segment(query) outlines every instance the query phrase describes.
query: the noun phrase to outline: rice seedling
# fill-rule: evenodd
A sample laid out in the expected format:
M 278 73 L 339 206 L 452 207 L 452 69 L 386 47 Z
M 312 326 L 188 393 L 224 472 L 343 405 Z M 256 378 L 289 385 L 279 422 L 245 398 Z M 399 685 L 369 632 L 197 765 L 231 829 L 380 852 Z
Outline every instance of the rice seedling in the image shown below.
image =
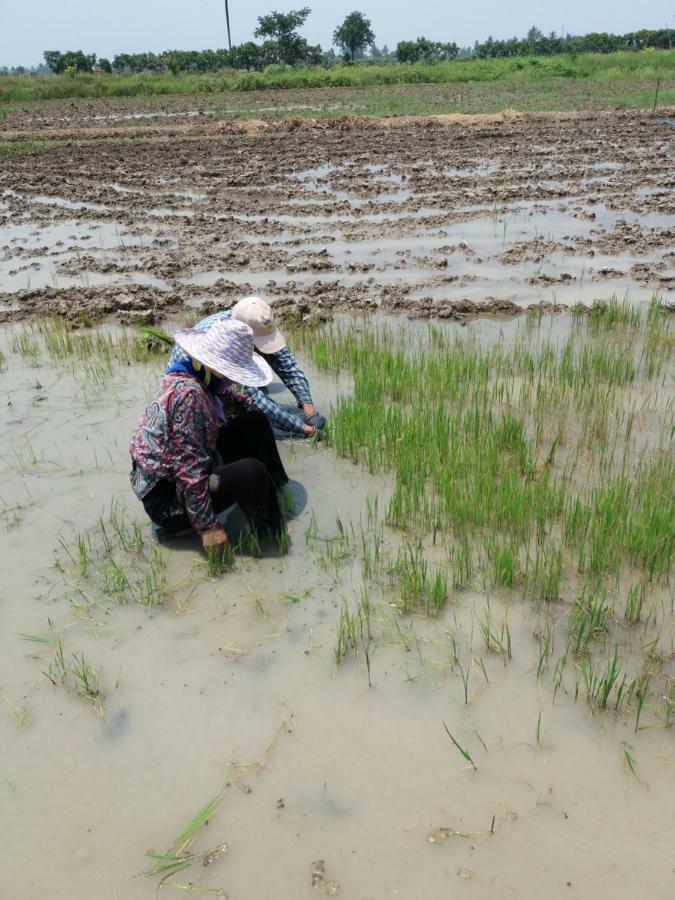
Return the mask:
M 605 634 L 609 620 L 613 613 L 613 605 L 608 600 L 606 592 L 599 584 L 591 582 L 586 584 L 580 595 L 574 600 L 569 619 L 569 633 L 570 641 L 574 654 L 578 657 L 587 654 L 592 643 Z
M 90 557 L 90 552 L 87 540 L 86 541 L 85 536 L 78 532 L 76 537 L 77 549 L 77 563 L 80 575 L 85 578 L 88 574 Z
M 444 721 L 442 723 L 447 734 L 454 746 L 463 758 L 473 767 L 475 772 L 479 769 L 473 760 L 469 752 L 463 747 L 459 743 L 454 737 L 449 730 L 447 725 Z
M 57 643 L 55 653 L 46 671 L 43 671 L 43 675 L 53 684 L 65 684 L 68 676 L 68 667 L 65 660 L 62 640 L 57 638 Z
M 359 621 L 358 614 L 351 613 L 345 601 L 343 601 L 338 624 L 337 637 L 334 653 L 337 666 L 340 666 L 347 654 L 351 651 L 355 653 L 358 652 L 358 643 L 357 628 Z
M 636 769 L 635 748 L 631 745 L 625 742 L 621 742 L 621 746 L 622 758 L 632 773 L 638 781 L 640 781 Z
M 5 702 L 14 721 L 17 732 L 21 732 L 31 724 L 32 718 L 25 703 L 21 707 L 12 702 L 6 695 L 4 698 Z
M 34 339 L 33 334 L 30 330 L 22 329 L 19 333 L 13 336 L 11 343 L 12 352 L 19 354 L 22 358 L 27 359 L 34 365 L 37 365 L 39 357 L 39 347 L 37 343 Z
M 647 671 L 638 676 L 635 681 L 636 710 L 635 713 L 635 733 L 639 730 L 641 716 L 646 701 L 651 680 L 651 673 Z
M 642 323 L 642 316 L 640 308 L 630 302 L 627 297 L 620 302 L 614 294 L 606 303 L 597 303 L 592 307 L 589 319 L 590 327 L 596 330 L 603 329 L 612 329 L 618 326 L 629 329 L 638 329 Z
M 634 624 L 639 623 L 646 595 L 647 586 L 647 582 L 644 578 L 630 587 L 626 601 L 625 618 L 629 624 Z
M 138 877 L 150 877 L 159 876 L 156 892 L 176 875 L 198 864 L 204 869 L 227 851 L 227 844 L 220 844 L 202 851 L 191 851 L 192 845 L 201 829 L 207 825 L 223 799 L 225 791 L 222 787 L 218 794 L 200 809 L 166 850 L 160 853 L 150 849 L 146 855 L 153 861 Z
M 235 563 L 235 555 L 234 550 L 230 544 L 226 543 L 221 547 L 209 547 L 207 551 L 206 570 L 208 578 L 215 578 L 234 569 Z
M 469 702 L 469 681 L 471 668 L 471 664 L 464 667 L 458 657 L 456 659 L 456 665 L 459 670 L 462 683 L 463 693 L 463 701 L 465 706 L 468 706 Z
M 593 661 L 589 658 L 583 659 L 580 667 L 588 701 L 591 706 L 603 709 L 607 707 L 612 690 L 616 688 L 616 697 L 615 708 L 619 710 L 624 694 L 625 678 L 620 682 L 621 669 L 618 650 L 616 643 L 603 671 L 595 671 Z
M 99 686 L 99 678 L 98 674 L 86 661 L 83 653 L 77 654 L 73 652 L 73 661 L 70 670 L 75 680 L 77 692 L 91 703 L 94 708 L 101 717 L 103 716 L 103 698 Z

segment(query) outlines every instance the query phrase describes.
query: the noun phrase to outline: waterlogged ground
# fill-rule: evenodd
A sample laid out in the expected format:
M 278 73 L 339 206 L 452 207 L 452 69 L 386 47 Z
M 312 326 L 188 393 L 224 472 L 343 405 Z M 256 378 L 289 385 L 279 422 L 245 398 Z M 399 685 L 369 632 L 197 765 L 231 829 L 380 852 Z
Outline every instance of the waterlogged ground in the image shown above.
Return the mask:
M 542 664 L 541 612 L 520 596 L 483 588 L 480 581 L 450 592 L 440 615 L 402 614 L 387 579 L 363 581 L 374 558 L 393 559 L 402 536 L 381 524 L 393 484 L 319 445 L 281 443 L 297 505 L 290 554 L 281 559 L 269 549 L 260 561 L 239 553 L 234 572 L 211 580 L 196 543 L 156 546 L 128 485 L 128 439 L 163 366 L 161 356 L 142 361 L 133 334 L 102 328 L 111 350 L 48 352 L 44 336 L 64 334 L 55 326 L 7 326 L 0 336 L 5 362 L 2 378 L 0 657 L 0 830 L 3 836 L 3 886 L 11 900 L 152 900 L 163 874 L 135 879 L 154 862 L 145 852 L 163 853 L 208 802 L 218 799 L 190 850 L 209 851 L 160 888 L 160 896 L 187 896 L 186 888 L 214 889 L 208 896 L 293 900 L 329 895 L 365 900 L 426 897 L 671 898 L 674 890 L 675 749 L 662 698 L 650 694 L 637 734 L 634 704 L 620 711 L 591 711 L 572 660 L 554 700 L 554 660 L 563 652 L 567 602 L 550 604 L 556 652 Z M 625 659 L 639 662 L 657 630 L 662 673 L 673 672 L 672 598 L 662 583 L 649 602 L 659 617 L 628 629 L 618 610 L 611 629 Z M 561 316 L 529 322 L 443 327 L 445 337 L 513 342 L 519 333 L 560 346 L 578 325 Z M 654 447 L 673 386 L 669 366 L 636 391 L 640 441 Z M 302 353 L 323 410 L 352 389 L 349 375 L 320 374 Z M 361 609 L 355 654 L 345 633 L 343 612 Z M 482 627 L 487 621 L 495 634 L 488 649 Z M 442 558 L 440 547 L 427 547 L 432 562 Z
M 336 310 L 402 311 L 414 316 L 467 316 L 478 312 L 514 314 L 533 304 L 562 307 L 628 293 L 635 302 L 671 293 L 675 277 L 672 131 L 645 113 L 511 114 L 430 119 L 214 122 L 192 110 L 152 109 L 152 124 L 140 131 L 121 127 L 105 104 L 45 107 L 44 127 L 36 131 L 34 118 L 10 116 L 0 181 L 0 318 L 50 313 L 68 317 L 114 315 L 124 321 L 151 321 L 183 307 L 209 311 L 255 292 L 275 300 L 279 314 L 319 318 Z M 149 115 L 142 106 L 123 115 Z

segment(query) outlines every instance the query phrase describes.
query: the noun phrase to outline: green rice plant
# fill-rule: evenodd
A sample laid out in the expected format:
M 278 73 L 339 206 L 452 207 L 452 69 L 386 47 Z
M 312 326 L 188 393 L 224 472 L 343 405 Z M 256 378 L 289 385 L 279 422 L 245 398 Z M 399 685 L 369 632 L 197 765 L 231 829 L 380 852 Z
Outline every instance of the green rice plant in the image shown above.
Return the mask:
M 642 315 L 639 307 L 629 301 L 626 296 L 620 303 L 615 294 L 605 303 L 597 303 L 592 307 L 589 318 L 589 323 L 594 330 L 607 329 L 612 329 L 618 326 L 633 329 L 639 329 L 642 323 Z
M 553 701 L 554 703 L 558 691 L 563 684 L 564 672 L 565 672 L 568 660 L 569 647 L 567 647 L 563 655 L 559 657 L 556 663 L 553 679 L 554 680 Z
M 640 621 L 642 610 L 645 600 L 648 582 L 645 577 L 640 580 L 640 581 L 630 587 L 626 601 L 625 618 L 628 624 L 635 624 Z
M 631 745 L 625 742 L 621 742 L 621 746 L 622 758 L 632 773 L 638 781 L 640 780 L 637 774 L 636 767 L 635 752 L 635 748 Z
M 169 589 L 166 577 L 167 562 L 165 556 L 158 547 L 153 547 L 152 551 L 145 559 L 145 568 L 143 576 L 135 586 L 134 591 L 136 601 L 149 608 L 162 604 L 166 599 Z M 229 560 L 234 556 L 231 550 L 227 561 L 225 561 L 226 551 L 229 545 L 225 545 L 222 556 L 221 565 L 225 566 L 230 564 Z
M 191 851 L 192 844 L 202 828 L 207 825 L 224 797 L 225 790 L 223 787 L 216 796 L 201 808 L 164 852 L 147 851 L 147 855 L 152 861 L 150 866 L 136 877 L 160 877 L 157 887 L 157 891 L 179 873 L 198 863 L 202 867 L 211 863 L 228 849 L 226 844 L 221 844 L 203 851 Z
M 473 562 L 471 546 L 469 541 L 468 534 L 463 534 L 459 542 L 454 547 L 452 551 L 453 586 L 457 589 L 468 587 L 470 585 L 473 573 Z
M 640 721 L 649 690 L 652 675 L 649 671 L 645 671 L 638 676 L 635 680 L 636 714 L 635 725 L 635 733 L 639 730 Z
M 123 503 L 118 497 L 111 501 L 109 512 L 109 522 L 117 541 L 117 545 L 123 550 L 132 553 L 142 554 L 144 547 L 144 542 L 141 530 L 136 520 L 128 523 L 125 508 Z
M 280 555 L 283 556 L 287 555 L 290 549 L 290 536 L 286 527 L 282 527 L 274 536 L 275 541 Z
M 34 339 L 32 331 L 24 329 L 12 337 L 11 344 L 11 348 L 13 352 L 19 354 L 22 358 L 30 360 L 33 365 L 37 365 L 39 357 L 39 347 L 37 343 Z
M 462 683 L 463 693 L 463 701 L 465 706 L 468 706 L 469 702 L 469 683 L 471 668 L 471 663 L 464 668 L 458 656 L 456 662 L 457 667 L 459 670 Z
M 580 669 L 585 687 L 587 699 L 591 706 L 601 709 L 606 709 L 613 689 L 617 688 L 616 701 L 616 709 L 620 707 L 624 694 L 625 678 L 620 682 L 621 669 L 618 651 L 618 647 L 615 643 L 611 657 L 608 660 L 604 669 L 600 671 L 595 670 L 591 657 L 586 657 L 582 660 Z
M 68 675 L 68 666 L 65 660 L 65 655 L 61 638 L 57 639 L 55 654 L 48 667 L 42 674 L 55 685 L 60 683 L 65 685 Z
M 103 698 L 99 686 L 99 678 L 98 674 L 91 666 L 87 664 L 83 653 L 77 654 L 73 652 L 73 662 L 70 669 L 74 677 L 78 693 L 86 699 L 94 708 L 101 717 L 103 716 Z
M 459 743 L 454 737 L 449 730 L 447 724 L 443 721 L 444 728 L 453 745 L 464 759 L 473 767 L 475 772 L 479 769 L 473 760 L 469 752 L 463 747 Z
M 235 554 L 233 548 L 228 542 L 220 547 L 208 547 L 207 552 L 206 570 L 208 578 L 215 578 L 225 573 L 231 572 L 235 565 Z
M 500 653 L 503 657 L 504 661 L 511 658 L 511 636 L 506 614 L 505 614 L 499 633 L 493 626 L 490 607 L 488 602 L 485 613 L 484 619 L 480 620 L 479 624 L 487 652 Z
M 337 634 L 337 639 L 334 651 L 336 665 L 340 666 L 347 654 L 351 651 L 355 653 L 358 652 L 358 641 L 357 630 L 359 623 L 359 618 L 358 614 L 352 614 L 347 605 L 346 601 L 343 601 L 340 613 Z
M 562 547 L 556 542 L 549 541 L 535 547 L 534 559 L 528 559 L 525 571 L 525 595 L 535 603 L 542 603 L 556 600 L 560 595 L 560 587 L 563 575 L 563 562 Z
M 581 592 L 575 599 L 571 608 L 568 627 L 570 644 L 574 653 L 578 657 L 586 655 L 592 643 L 606 634 L 608 623 L 613 614 L 614 608 L 613 604 L 609 602 L 606 591 L 597 581 L 590 581 L 585 584 Z
M 554 644 L 553 634 L 547 622 L 545 633 L 540 636 L 539 647 L 539 653 L 537 671 L 536 675 L 538 680 L 543 672 L 544 668 L 548 668 L 548 661 Z
M 83 577 L 87 577 L 89 569 L 90 555 L 90 550 L 88 542 L 84 535 L 78 532 L 76 537 L 77 549 L 77 560 L 79 573 Z

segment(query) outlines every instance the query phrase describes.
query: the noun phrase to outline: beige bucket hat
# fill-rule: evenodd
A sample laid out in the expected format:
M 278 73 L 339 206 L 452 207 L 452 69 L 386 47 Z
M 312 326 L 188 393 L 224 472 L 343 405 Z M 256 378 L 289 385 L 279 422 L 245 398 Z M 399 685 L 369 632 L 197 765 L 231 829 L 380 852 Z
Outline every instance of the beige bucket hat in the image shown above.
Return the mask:
M 179 347 L 192 358 L 206 366 L 219 375 L 224 375 L 232 381 L 246 386 L 259 387 L 269 384 L 273 378 L 273 372 L 267 362 L 254 352 L 254 336 L 251 327 L 238 320 L 233 318 L 216 321 L 206 333 L 192 329 L 178 331 L 175 335 L 175 340 Z
M 270 354 L 275 353 L 284 348 L 286 344 L 284 337 L 276 326 L 271 306 L 259 297 L 251 296 L 238 301 L 232 309 L 232 317 L 248 325 L 252 330 L 255 347 L 262 353 Z

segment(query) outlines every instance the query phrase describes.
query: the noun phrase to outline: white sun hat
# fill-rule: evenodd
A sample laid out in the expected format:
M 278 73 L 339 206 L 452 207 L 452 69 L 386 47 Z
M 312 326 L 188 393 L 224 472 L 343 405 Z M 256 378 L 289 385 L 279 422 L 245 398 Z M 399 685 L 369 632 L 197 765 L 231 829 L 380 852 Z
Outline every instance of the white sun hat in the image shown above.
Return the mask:
M 268 354 L 275 353 L 287 346 L 285 340 L 275 323 L 272 310 L 268 303 L 258 297 L 250 296 L 239 301 L 232 309 L 232 317 L 248 325 L 253 330 L 253 339 L 255 346 L 260 352 Z
M 273 378 L 273 373 L 268 363 L 254 352 L 254 341 L 252 329 L 244 323 L 235 319 L 225 319 L 215 322 L 207 332 L 200 332 L 193 329 L 178 331 L 175 335 L 175 340 L 179 347 L 192 358 L 211 369 L 218 375 L 223 375 L 233 381 L 245 386 L 260 387 L 269 384 Z

